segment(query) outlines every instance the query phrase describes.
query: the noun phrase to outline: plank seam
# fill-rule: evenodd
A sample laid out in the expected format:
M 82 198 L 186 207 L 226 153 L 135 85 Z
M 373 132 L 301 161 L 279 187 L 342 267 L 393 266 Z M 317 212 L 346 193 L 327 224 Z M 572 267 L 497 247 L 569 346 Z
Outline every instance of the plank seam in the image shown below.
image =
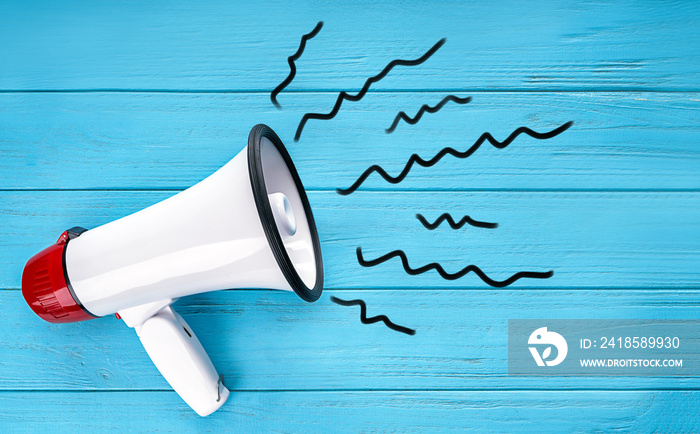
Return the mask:
M 422 392 L 433 393 L 488 392 L 500 393 L 505 392 L 558 392 L 596 392 L 620 393 L 639 392 L 699 392 L 700 388 L 666 388 L 621 388 L 617 389 L 597 388 L 548 388 L 544 389 L 532 388 L 452 388 L 441 389 L 437 388 L 407 388 L 403 389 L 383 388 L 315 389 L 228 389 L 233 393 L 352 393 L 413 393 Z M 164 392 L 177 393 L 171 389 L 0 389 L 0 393 L 160 393 Z M 666 377 L 646 377 L 650 378 L 668 378 Z
M 700 291 L 700 287 L 696 286 L 660 287 L 584 287 L 580 286 L 570 287 L 532 287 L 504 288 L 472 287 L 451 287 L 447 286 L 437 287 L 427 287 L 423 285 L 415 287 L 369 287 L 365 286 L 358 288 L 324 287 L 324 291 L 423 291 L 474 291 L 495 292 L 518 291 L 622 291 L 645 292 L 676 292 L 683 291 L 690 293 Z M 249 292 L 256 291 L 273 292 L 277 293 L 280 290 L 268 289 L 254 288 L 252 289 L 225 289 L 221 291 Z M 13 287 L 0 287 L 0 291 L 21 291 L 21 288 Z
M 479 93 L 596 93 L 698 93 L 700 89 L 690 88 L 679 89 L 665 88 L 624 87 L 616 88 L 583 88 L 501 88 L 497 89 L 477 88 L 450 88 L 440 89 L 436 88 L 422 89 L 408 89 L 394 88 L 369 90 L 367 94 L 396 93 L 456 93 L 460 92 Z M 177 94 L 262 94 L 269 95 L 271 89 L 168 89 L 146 88 L 111 88 L 77 89 L 0 89 L 0 93 L 4 94 L 15 93 L 154 93 Z M 299 89 L 285 90 L 285 93 L 337 93 L 342 91 L 351 92 L 359 91 L 361 89 Z
M 431 189 L 409 188 L 390 189 L 372 188 L 363 188 L 363 192 L 402 193 L 446 193 L 457 192 L 480 193 L 696 193 L 700 192 L 700 188 L 573 188 L 455 188 Z M 121 187 L 64 188 L 0 188 L 0 192 L 101 192 L 180 192 L 190 187 L 147 187 L 141 188 Z M 336 192 L 336 188 L 307 188 L 306 192 Z

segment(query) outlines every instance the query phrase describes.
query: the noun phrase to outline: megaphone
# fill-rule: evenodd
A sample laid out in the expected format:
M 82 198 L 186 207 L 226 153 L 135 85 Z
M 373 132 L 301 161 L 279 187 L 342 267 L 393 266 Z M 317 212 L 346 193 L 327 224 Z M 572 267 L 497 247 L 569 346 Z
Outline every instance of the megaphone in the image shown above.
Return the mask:
M 153 362 L 176 392 L 201 416 L 209 415 L 220 407 L 229 396 L 229 392 L 200 343 L 186 322 L 172 309 L 171 304 L 180 297 L 220 289 L 263 288 L 293 291 L 306 301 L 313 302 L 320 297 L 323 285 L 322 255 L 316 227 L 306 193 L 290 157 L 279 137 L 268 127 L 261 124 L 251 129 L 247 147 L 220 169 L 199 183 L 163 201 L 133 214 L 90 230 L 77 227 L 63 232 L 56 243 L 31 258 L 23 269 L 22 294 L 32 310 L 43 319 L 55 323 L 76 322 L 114 314 L 135 330 Z

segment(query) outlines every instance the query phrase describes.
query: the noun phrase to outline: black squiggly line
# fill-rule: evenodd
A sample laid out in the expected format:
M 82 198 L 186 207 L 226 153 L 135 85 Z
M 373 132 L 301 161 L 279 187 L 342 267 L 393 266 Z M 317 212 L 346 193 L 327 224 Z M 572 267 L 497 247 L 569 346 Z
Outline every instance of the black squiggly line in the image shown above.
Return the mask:
M 300 58 L 305 48 L 306 42 L 316 36 L 323 26 L 323 21 L 320 21 L 311 32 L 302 36 L 298 50 L 293 55 L 288 57 L 288 63 L 290 67 L 290 73 L 271 93 L 270 97 L 273 104 L 280 110 L 281 106 L 278 102 L 276 96 L 293 81 L 296 73 L 296 67 L 294 62 Z
M 395 177 L 390 176 L 380 165 L 371 165 L 348 189 L 336 189 L 337 193 L 343 195 L 348 195 L 352 193 L 370 176 L 372 172 L 376 172 L 388 182 L 393 184 L 397 184 L 404 180 L 415 162 L 424 167 L 430 167 L 434 165 L 447 154 L 453 155 L 457 158 L 463 159 L 472 155 L 481 145 L 484 141 L 488 140 L 492 146 L 501 149 L 506 147 L 519 135 L 524 133 L 536 139 L 541 140 L 552 138 L 560 134 L 565 131 L 573 125 L 573 121 L 570 121 L 565 124 L 551 131 L 544 133 L 538 133 L 526 127 L 520 127 L 513 132 L 502 142 L 497 141 L 491 134 L 487 132 L 483 133 L 469 149 L 463 152 L 457 151 L 450 147 L 444 148 L 429 160 L 424 160 L 416 154 L 412 154 L 401 173 Z
M 363 324 L 370 324 L 383 321 L 386 326 L 391 329 L 400 332 L 410 335 L 415 335 L 415 330 L 395 324 L 389 320 L 388 316 L 382 315 L 376 316 L 369 318 L 366 317 L 366 312 L 367 310 L 366 303 L 360 299 L 347 301 L 331 296 L 330 299 L 335 303 L 344 306 L 350 306 L 359 305 L 361 309 L 360 315 L 360 319 Z
M 431 113 L 436 113 L 450 101 L 452 101 L 458 104 L 468 104 L 472 99 L 471 97 L 461 98 L 454 95 L 448 95 L 435 106 L 431 107 L 426 104 L 422 105 L 415 116 L 412 118 L 407 115 L 404 111 L 400 111 L 396 116 L 392 124 L 386 131 L 387 134 L 392 133 L 396 128 L 401 118 L 407 123 L 414 126 L 421 118 L 425 112 Z
M 466 214 L 459 222 L 455 222 L 451 215 L 448 213 L 444 213 L 437 218 L 434 223 L 429 223 L 422 214 L 416 214 L 416 217 L 427 229 L 432 230 L 436 229 L 443 221 L 447 221 L 451 228 L 456 230 L 462 228 L 466 224 L 476 227 L 485 228 L 497 228 L 499 223 L 493 223 L 478 221 L 473 219 Z
M 439 41 L 423 55 L 417 59 L 413 60 L 407 60 L 399 59 L 393 60 L 378 74 L 372 77 L 368 78 L 358 94 L 354 95 L 349 95 L 346 91 L 341 91 L 332 110 L 328 114 L 316 113 L 306 113 L 302 118 L 295 133 L 294 141 L 298 142 L 306 122 L 310 119 L 329 120 L 336 116 L 344 100 L 356 102 L 363 98 L 372 84 L 377 82 L 384 78 L 396 65 L 409 66 L 416 66 L 421 64 L 429 58 L 446 42 L 445 37 Z
M 516 273 L 507 279 L 500 281 L 493 280 L 483 272 L 480 268 L 475 265 L 470 265 L 455 273 L 447 273 L 439 263 L 431 263 L 415 269 L 411 268 L 405 253 L 401 250 L 395 250 L 374 260 L 365 260 L 362 255 L 361 247 L 357 247 L 356 252 L 359 264 L 364 267 L 373 267 L 389 260 L 395 257 L 399 257 L 407 274 L 412 275 L 416 275 L 424 273 L 432 269 L 436 270 L 440 276 L 447 280 L 456 280 L 473 271 L 482 281 L 491 286 L 501 288 L 509 285 L 522 278 L 530 278 L 543 279 L 553 277 L 553 271 L 543 272 L 530 272 L 526 271 Z

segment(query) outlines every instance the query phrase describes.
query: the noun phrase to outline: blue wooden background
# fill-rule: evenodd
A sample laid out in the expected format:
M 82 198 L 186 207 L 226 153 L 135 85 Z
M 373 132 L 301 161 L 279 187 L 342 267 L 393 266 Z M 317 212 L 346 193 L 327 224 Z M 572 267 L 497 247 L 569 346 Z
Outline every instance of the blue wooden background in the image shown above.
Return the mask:
M 1 431 L 90 430 L 321 432 L 352 431 L 594 431 L 679 432 L 700 430 L 700 377 L 566 377 L 512 378 L 507 375 L 507 320 L 511 318 L 700 318 L 700 3 L 639 1 L 443 2 L 184 2 L 4 1 L 0 1 L 0 422 Z M 199 418 L 169 388 L 145 354 L 134 332 L 113 317 L 62 326 L 43 322 L 28 309 L 19 291 L 23 263 L 70 226 L 94 227 L 153 204 L 201 180 L 234 156 L 245 144 L 251 126 L 268 123 L 286 143 L 307 188 L 321 236 L 327 285 L 321 300 L 308 305 L 292 294 L 264 290 L 220 291 L 180 300 L 179 306 L 233 392 L 226 406 L 208 418 Z M 572 119 L 576 125 L 553 140 L 538 141 L 523 135 L 502 151 L 485 145 L 466 161 L 447 157 L 431 169 L 416 167 L 402 184 L 390 185 L 374 175 L 351 196 L 339 196 L 334 189 L 348 187 L 368 166 L 377 162 L 396 175 L 412 152 L 428 158 L 447 145 L 463 151 L 487 130 L 501 141 L 520 125 L 546 132 Z M 400 247 L 415 267 L 436 260 L 452 273 L 473 262 L 499 280 L 521 270 L 555 271 L 551 280 L 521 280 L 505 289 L 490 288 L 472 274 L 449 282 L 430 272 L 411 278 L 395 259 L 372 269 L 359 267 L 354 253 L 358 245 L 369 259 Z M 309 121 L 298 144 L 291 139 L 305 112 L 329 112 L 340 90 L 355 91 L 393 59 L 417 58 L 444 36 L 448 43 L 420 67 L 397 67 L 359 102 L 346 102 L 333 121 Z M 499 229 L 425 230 L 414 217 L 418 211 L 431 220 L 444 212 L 500 223 Z M 380 324 L 361 325 L 358 310 L 331 304 L 329 296 L 366 299 L 370 315 L 386 314 L 396 323 L 417 329 L 415 337 L 397 333 Z M 272 106 L 269 93 L 288 75 L 287 58 L 320 19 L 326 23 L 297 62 L 297 77 L 278 98 L 284 110 Z M 474 98 L 467 106 L 451 103 L 412 126 L 401 122 L 393 135 L 384 133 L 400 109 L 413 115 L 422 104 L 435 104 L 448 94 Z

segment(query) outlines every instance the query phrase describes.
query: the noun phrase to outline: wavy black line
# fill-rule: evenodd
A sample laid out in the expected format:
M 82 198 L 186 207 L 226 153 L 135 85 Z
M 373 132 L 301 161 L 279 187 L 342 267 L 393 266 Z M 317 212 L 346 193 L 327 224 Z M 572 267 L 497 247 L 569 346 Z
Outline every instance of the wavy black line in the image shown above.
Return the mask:
M 396 59 L 391 61 L 380 73 L 367 79 L 360 91 L 355 95 L 349 95 L 346 91 L 341 91 L 332 110 L 328 114 L 318 113 L 306 113 L 302 118 L 295 133 L 294 142 L 298 141 L 305 125 L 309 119 L 329 120 L 336 116 L 342 104 L 343 100 L 346 100 L 355 102 L 361 100 L 367 92 L 372 84 L 377 82 L 384 78 L 396 65 L 407 66 L 416 66 L 421 64 L 429 58 L 446 42 L 445 37 L 439 41 L 423 55 L 417 59 L 413 60 Z
M 437 218 L 434 223 L 429 223 L 424 216 L 420 214 L 416 214 L 416 217 L 427 229 L 432 230 L 436 229 L 443 221 L 447 221 L 451 228 L 456 230 L 462 228 L 466 224 L 476 227 L 485 228 L 497 228 L 499 223 L 493 223 L 478 221 L 473 219 L 466 214 L 459 222 L 455 222 L 451 215 L 448 213 L 444 213 Z
M 410 171 L 414 163 L 424 167 L 430 167 L 434 165 L 446 155 L 449 154 L 461 159 L 471 156 L 481 145 L 484 141 L 488 140 L 492 146 L 501 149 L 506 147 L 518 136 L 524 133 L 536 139 L 541 140 L 552 138 L 560 134 L 565 131 L 573 125 L 573 121 L 570 121 L 565 124 L 551 131 L 544 133 L 538 133 L 526 127 L 520 127 L 508 136 L 503 142 L 499 142 L 488 132 L 483 133 L 469 149 L 463 152 L 457 151 L 450 147 L 444 148 L 429 160 L 424 160 L 416 154 L 412 154 L 401 173 L 395 177 L 391 176 L 380 165 L 371 165 L 348 189 L 337 189 L 337 194 L 346 195 L 353 193 L 370 176 L 372 172 L 376 172 L 388 182 L 394 184 L 400 183 L 407 175 Z
M 468 104 L 472 99 L 471 97 L 461 98 L 454 95 L 448 95 L 436 105 L 432 107 L 425 104 L 421 106 L 416 115 L 412 118 L 407 115 L 404 111 L 400 111 L 396 116 L 392 124 L 386 131 L 387 134 L 392 133 L 396 128 L 401 118 L 407 123 L 414 126 L 421 118 L 425 112 L 431 113 L 436 113 L 450 101 L 452 101 L 458 104 Z
M 320 21 L 311 32 L 302 36 L 298 50 L 293 55 L 288 57 L 288 63 L 290 67 L 290 73 L 271 93 L 270 97 L 273 104 L 280 110 L 281 106 L 278 102 L 276 96 L 293 81 L 296 73 L 296 67 L 294 62 L 300 58 L 305 48 L 306 42 L 316 36 L 323 26 L 323 21 Z
M 390 329 L 410 335 L 415 335 L 415 330 L 395 324 L 390 321 L 388 317 L 384 315 L 380 315 L 369 318 L 366 317 L 366 312 L 367 310 L 366 303 L 360 299 L 347 301 L 331 296 L 330 299 L 335 303 L 344 306 L 350 306 L 359 305 L 361 309 L 360 315 L 360 319 L 363 324 L 370 324 L 382 321 Z
M 447 273 L 439 263 L 431 263 L 415 269 L 411 268 L 405 253 L 401 250 L 395 250 L 391 252 L 373 260 L 365 260 L 362 255 L 361 247 L 357 247 L 356 253 L 359 264 L 364 267 L 373 267 L 389 260 L 395 257 L 399 257 L 407 274 L 412 275 L 416 275 L 424 273 L 432 269 L 436 270 L 443 279 L 450 280 L 456 280 L 473 271 L 483 281 L 490 286 L 502 288 L 509 285 L 522 278 L 528 278 L 543 279 L 553 277 L 553 271 L 543 272 L 533 272 L 525 271 L 516 273 L 507 279 L 500 281 L 493 280 L 483 272 L 480 268 L 475 265 L 470 265 L 455 273 Z

